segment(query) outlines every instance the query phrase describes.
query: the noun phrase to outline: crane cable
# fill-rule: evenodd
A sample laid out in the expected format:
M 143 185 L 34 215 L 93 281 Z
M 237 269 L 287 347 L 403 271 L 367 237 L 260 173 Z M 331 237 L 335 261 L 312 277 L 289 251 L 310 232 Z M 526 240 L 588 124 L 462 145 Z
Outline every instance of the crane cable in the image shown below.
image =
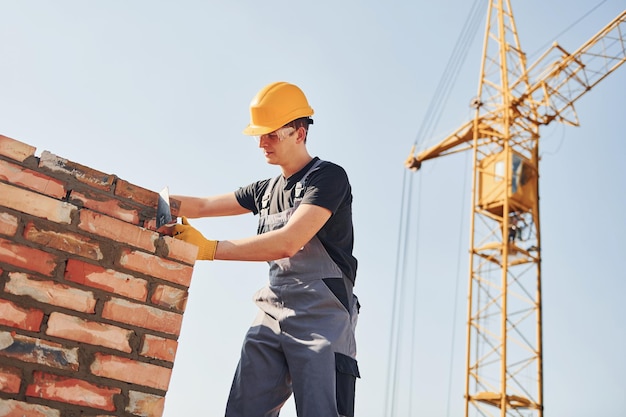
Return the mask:
M 570 31 L 583 20 L 586 18 L 608 0 L 602 0 L 590 9 L 588 11 L 575 21 L 560 32 L 554 36 L 542 46 L 536 49 L 536 51 L 528 55 L 528 57 L 535 56 L 542 52 L 546 49 L 552 44 L 562 35 Z
M 400 349 L 404 314 L 401 314 L 404 309 L 404 298 L 408 293 L 406 289 L 407 283 L 406 279 L 409 241 L 410 234 L 408 232 L 411 226 L 413 175 L 403 168 L 404 173 L 398 239 L 398 245 L 393 295 L 392 320 L 390 331 L 388 362 L 387 390 L 385 398 L 385 416 L 395 417 L 397 410 L 397 389 Z M 474 40 L 477 30 L 480 25 L 483 8 L 478 6 L 485 0 L 475 0 L 456 43 L 453 51 L 435 91 L 434 98 L 429 106 L 415 139 L 414 146 L 418 145 L 418 139 L 431 136 L 441 116 L 443 106 L 445 105 L 469 50 L 470 43 Z M 415 341 L 415 328 L 416 304 L 414 295 L 412 306 L 412 315 L 410 348 L 412 352 Z M 413 258 L 417 265 L 418 253 L 417 247 Z M 413 381 L 411 376 L 408 389 L 411 393 Z M 414 293 L 417 289 L 417 280 L 414 280 Z M 409 413 L 411 413 L 412 402 L 409 406 Z M 413 356 L 411 355 L 411 369 Z
M 479 27 L 484 18 L 484 10 L 481 3 L 485 0 L 474 0 L 470 10 L 469 15 L 465 22 L 457 41 L 433 96 L 434 97 L 427 110 L 416 136 L 414 143 L 415 146 L 419 145 L 419 139 L 432 137 L 442 115 L 444 106 L 447 102 L 458 75 L 466 59 L 470 49 L 470 45 L 474 40 Z

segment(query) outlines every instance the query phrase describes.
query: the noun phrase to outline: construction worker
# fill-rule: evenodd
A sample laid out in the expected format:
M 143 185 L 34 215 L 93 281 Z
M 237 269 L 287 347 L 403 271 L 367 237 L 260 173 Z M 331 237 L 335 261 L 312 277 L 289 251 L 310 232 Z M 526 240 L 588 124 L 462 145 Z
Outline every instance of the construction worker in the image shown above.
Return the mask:
M 313 111 L 301 89 L 291 83 L 275 82 L 261 89 L 250 104 L 250 122 L 243 134 L 255 136 L 268 164 L 280 166 L 281 172 L 277 177 L 258 181 L 227 194 L 210 197 L 172 196 L 181 202 L 179 213 L 184 223 L 174 226 L 174 237 L 199 246 L 198 260 L 268 261 L 269 265 L 269 283 L 253 296 L 260 311 L 245 337 L 226 408 L 226 417 L 265 417 L 278 416 L 282 406 L 293 393 L 298 417 L 354 416 L 354 385 L 359 374 L 356 358 L 355 331 L 359 305 L 353 289 L 358 262 L 353 255 L 352 192 L 346 173 L 342 167 L 309 155 L 306 144 Z M 193 218 L 242 214 L 251 212 L 259 215 L 259 226 L 256 236 L 235 240 L 210 241 L 188 223 L 187 218 Z

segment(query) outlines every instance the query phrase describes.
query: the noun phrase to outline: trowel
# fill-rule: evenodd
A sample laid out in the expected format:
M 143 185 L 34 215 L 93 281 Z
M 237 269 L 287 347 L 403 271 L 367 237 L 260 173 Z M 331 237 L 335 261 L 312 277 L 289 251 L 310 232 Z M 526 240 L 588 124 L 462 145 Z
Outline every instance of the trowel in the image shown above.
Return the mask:
M 167 186 L 159 192 L 158 199 L 156 219 L 156 226 L 158 233 L 169 234 L 170 228 L 176 223 L 173 219 L 171 213 L 170 201 L 169 196 L 169 190 Z

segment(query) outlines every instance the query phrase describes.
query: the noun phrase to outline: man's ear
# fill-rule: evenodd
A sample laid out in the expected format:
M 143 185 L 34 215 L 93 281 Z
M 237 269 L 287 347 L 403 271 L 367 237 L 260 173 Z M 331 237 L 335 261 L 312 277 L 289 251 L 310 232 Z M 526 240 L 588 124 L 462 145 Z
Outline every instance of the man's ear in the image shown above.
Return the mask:
M 305 128 L 303 127 L 298 127 L 296 131 L 297 133 L 297 142 L 300 142 L 305 141 L 307 132 Z

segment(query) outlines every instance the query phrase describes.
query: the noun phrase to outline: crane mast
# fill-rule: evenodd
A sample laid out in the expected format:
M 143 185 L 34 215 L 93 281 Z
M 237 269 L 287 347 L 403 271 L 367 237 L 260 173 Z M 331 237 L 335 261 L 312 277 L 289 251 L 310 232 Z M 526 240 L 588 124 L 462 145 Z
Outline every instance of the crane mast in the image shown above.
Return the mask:
M 489 0 L 477 99 L 473 103 L 476 116 L 438 144 L 417 154 L 413 148 L 404 165 L 413 170 L 419 169 L 423 161 L 453 153 L 472 150 L 473 156 L 472 195 L 469 244 L 470 262 L 468 294 L 465 390 L 465 415 L 543 417 L 543 382 L 541 241 L 539 209 L 539 128 L 555 120 L 575 126 L 578 122 L 573 103 L 609 74 L 626 61 L 626 10 L 575 52 L 570 53 L 556 43 L 535 64 L 527 66 L 526 57 L 520 45 L 510 0 Z

